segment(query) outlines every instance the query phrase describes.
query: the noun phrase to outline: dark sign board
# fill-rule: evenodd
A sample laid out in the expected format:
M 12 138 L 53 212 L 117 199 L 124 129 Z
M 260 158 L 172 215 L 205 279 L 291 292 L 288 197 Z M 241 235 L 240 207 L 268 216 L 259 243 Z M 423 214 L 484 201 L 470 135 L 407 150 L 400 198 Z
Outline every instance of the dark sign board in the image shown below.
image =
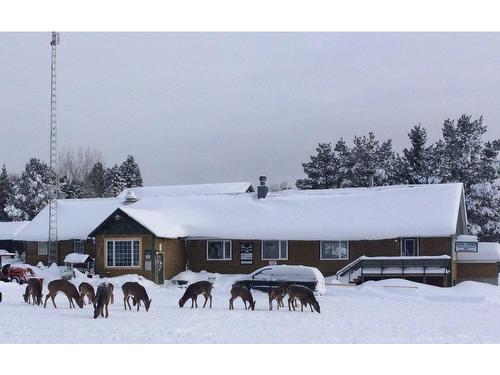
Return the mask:
M 478 242 L 458 242 L 458 240 L 455 244 L 455 251 L 458 252 L 478 252 Z
M 241 242 L 240 245 L 240 264 L 253 264 L 253 242 Z

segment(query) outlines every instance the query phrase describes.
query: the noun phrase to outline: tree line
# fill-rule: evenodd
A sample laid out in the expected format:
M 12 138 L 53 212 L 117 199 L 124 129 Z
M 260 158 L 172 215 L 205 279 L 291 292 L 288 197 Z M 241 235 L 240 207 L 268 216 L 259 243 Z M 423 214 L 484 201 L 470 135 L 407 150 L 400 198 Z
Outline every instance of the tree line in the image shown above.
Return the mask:
M 460 182 L 464 184 L 469 231 L 484 241 L 500 241 L 500 162 L 499 158 L 500 140 L 484 141 L 483 137 L 487 131 L 487 126 L 483 124 L 483 117 L 475 119 L 467 115 L 463 115 L 456 120 L 448 119 L 444 121 L 442 128 L 442 138 L 432 144 L 428 143 L 427 130 L 419 124 L 413 127 L 408 134 L 411 147 L 403 149 L 402 154 L 395 152 L 392 147 L 392 139 L 378 140 L 371 131 L 367 136 L 355 136 L 351 146 L 342 137 L 332 147 L 332 143 L 319 143 L 315 154 L 311 156 L 309 161 L 302 164 L 306 178 L 296 180 L 296 186 L 300 189 L 323 189 L 368 186 L 371 174 L 375 185 L 422 184 Z
M 60 153 L 58 161 L 58 174 L 60 189 L 65 198 L 89 198 L 116 197 L 124 188 L 143 186 L 143 181 L 139 166 L 134 157 L 130 154 L 120 165 L 116 164 L 109 168 L 105 167 L 101 153 L 88 148 L 75 151 L 64 150 Z M 43 161 L 37 158 L 31 158 L 20 175 L 9 174 L 4 163 L 0 175 L 0 221 L 8 221 L 31 220 L 49 202 L 51 182 L 54 178 L 55 172 Z

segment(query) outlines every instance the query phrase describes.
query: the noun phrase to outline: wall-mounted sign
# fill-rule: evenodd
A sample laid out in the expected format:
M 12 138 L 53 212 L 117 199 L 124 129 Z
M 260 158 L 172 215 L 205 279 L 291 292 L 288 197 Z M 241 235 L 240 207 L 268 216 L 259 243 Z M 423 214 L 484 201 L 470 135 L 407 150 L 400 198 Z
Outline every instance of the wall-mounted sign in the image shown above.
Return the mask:
M 455 244 L 455 251 L 458 252 L 478 252 L 478 242 L 458 242 L 458 240 Z
M 253 264 L 253 242 L 241 242 L 240 245 L 240 264 Z

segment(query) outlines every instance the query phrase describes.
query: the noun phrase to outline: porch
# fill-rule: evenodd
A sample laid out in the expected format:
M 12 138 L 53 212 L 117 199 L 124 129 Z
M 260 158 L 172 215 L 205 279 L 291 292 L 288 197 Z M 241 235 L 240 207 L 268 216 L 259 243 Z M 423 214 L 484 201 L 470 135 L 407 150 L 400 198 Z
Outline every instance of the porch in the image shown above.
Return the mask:
M 347 265 L 336 273 L 336 279 L 349 283 L 360 284 L 369 280 L 378 280 L 386 278 L 401 278 L 441 286 L 447 286 L 450 284 L 451 268 L 451 257 L 446 255 L 439 256 L 414 256 L 374 257 L 362 256 Z

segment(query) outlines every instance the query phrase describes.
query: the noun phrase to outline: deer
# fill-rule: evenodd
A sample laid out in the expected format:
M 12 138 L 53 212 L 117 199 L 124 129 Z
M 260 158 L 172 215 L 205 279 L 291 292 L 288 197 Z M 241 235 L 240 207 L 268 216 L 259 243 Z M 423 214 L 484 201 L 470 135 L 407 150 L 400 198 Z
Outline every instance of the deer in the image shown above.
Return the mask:
M 25 302 L 30 304 L 30 299 L 32 299 L 32 303 L 34 306 L 35 302 L 38 306 L 42 304 L 42 297 L 43 279 L 33 278 L 28 278 L 27 284 L 25 292 L 23 296 Z
M 139 311 L 141 299 L 144 303 L 146 311 L 148 311 L 152 301 L 152 299 L 149 299 L 148 295 L 144 287 L 137 282 L 127 282 L 122 285 L 122 289 L 124 296 L 124 303 L 125 311 L 127 308 L 127 303 L 130 310 L 131 310 L 129 299 L 131 297 L 133 300 L 134 307 L 137 303 L 137 311 Z M 110 299 L 113 299 L 112 295 Z
M 113 285 L 107 282 L 103 282 L 98 286 L 95 298 L 94 309 L 94 320 L 100 315 L 107 319 L 109 315 L 108 310 L 108 306 L 111 301 L 113 294 Z M 104 312 L 105 309 L 105 314 Z
M 83 302 L 85 305 L 85 295 L 88 299 L 88 303 L 91 304 L 95 304 L 96 300 L 96 295 L 94 289 L 92 285 L 86 282 L 81 282 L 78 288 Z
M 286 289 L 285 284 L 281 283 L 282 284 L 279 284 L 277 288 L 270 288 L 268 291 L 269 305 L 269 309 L 272 310 L 272 304 L 273 300 L 276 300 L 277 304 L 278 311 L 280 307 L 284 307 L 283 299 L 286 294 Z
M 190 299 L 192 300 L 192 304 L 191 309 L 194 305 L 198 308 L 197 301 L 197 296 L 201 294 L 205 297 L 205 302 L 203 306 L 204 309 L 206 305 L 209 298 L 210 300 L 210 308 L 212 308 L 212 297 L 211 293 L 213 286 L 212 282 L 206 281 L 200 281 L 189 285 L 186 290 L 183 296 L 179 300 L 179 307 L 182 308 L 187 300 Z
M 295 284 L 288 287 L 287 292 L 289 296 L 288 301 L 288 305 L 290 312 L 292 306 L 295 312 L 295 307 L 294 300 L 297 299 L 301 302 L 301 311 L 303 311 L 303 307 L 309 305 L 311 309 L 311 312 L 314 312 L 313 309 L 320 313 L 320 306 L 313 293 L 310 289 L 304 286 Z
M 46 308 L 47 301 L 50 296 L 52 301 L 55 309 L 56 307 L 55 301 L 55 297 L 58 292 L 64 293 L 67 297 L 69 301 L 70 305 L 70 309 L 75 307 L 73 301 L 74 300 L 80 308 L 83 308 L 83 300 L 78 291 L 75 285 L 68 281 L 63 279 L 60 279 L 51 281 L 48 285 L 48 289 L 49 293 L 45 299 L 44 308 Z
M 239 285 L 234 285 L 236 286 L 233 286 L 230 292 L 231 293 L 231 297 L 229 300 L 229 309 L 234 311 L 234 307 L 233 302 L 236 298 L 240 297 L 243 301 L 245 306 L 245 310 L 247 310 L 247 302 L 248 300 L 249 304 L 248 310 L 254 310 L 256 301 L 254 300 L 252 295 L 250 291 L 247 287 Z

